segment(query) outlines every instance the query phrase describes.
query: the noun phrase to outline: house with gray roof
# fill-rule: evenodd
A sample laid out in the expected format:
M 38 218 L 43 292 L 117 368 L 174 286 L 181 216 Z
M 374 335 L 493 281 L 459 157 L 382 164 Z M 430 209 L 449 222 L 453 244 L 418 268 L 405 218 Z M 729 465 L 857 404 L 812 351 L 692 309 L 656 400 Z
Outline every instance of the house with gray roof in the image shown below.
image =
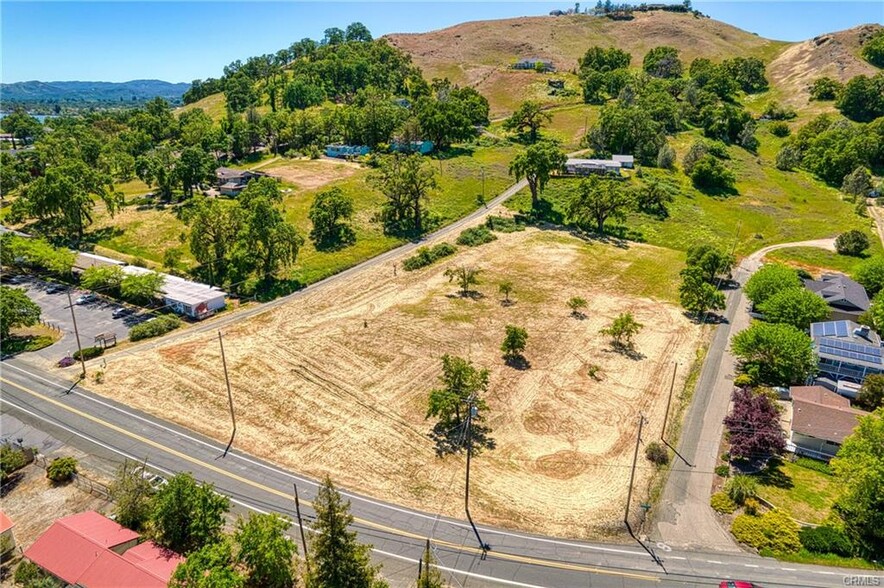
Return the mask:
M 841 274 L 824 274 L 817 280 L 807 279 L 803 280 L 805 288 L 821 296 L 827 303 L 831 310 L 830 319 L 835 320 L 856 320 L 870 308 L 870 300 L 862 285 Z
M 867 375 L 884 373 L 884 350 L 880 336 L 868 327 L 848 320 L 811 323 L 811 336 L 815 353 L 818 359 L 818 373 L 817 382 L 827 388 L 841 392 L 849 388 L 839 386 L 839 382 L 844 381 L 861 384 Z
M 565 165 L 565 173 L 570 175 L 585 176 L 592 174 L 596 174 L 603 175 L 610 174 L 619 176 L 623 166 L 621 162 L 613 160 L 576 158 L 568 158 Z
M 513 69 L 526 70 L 537 70 L 539 69 L 545 72 L 551 72 L 555 71 L 555 67 L 552 61 L 535 58 L 525 58 L 515 62 L 512 66 Z

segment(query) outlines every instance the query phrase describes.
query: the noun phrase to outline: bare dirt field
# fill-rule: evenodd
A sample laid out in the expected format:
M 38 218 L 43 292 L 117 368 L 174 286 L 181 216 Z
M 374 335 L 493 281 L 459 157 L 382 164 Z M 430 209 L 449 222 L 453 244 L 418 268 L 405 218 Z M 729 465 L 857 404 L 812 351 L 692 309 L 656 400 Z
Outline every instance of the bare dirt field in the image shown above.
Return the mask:
M 498 241 L 475 248 L 460 248 L 459 254 L 416 272 L 394 271 L 392 264 L 380 264 L 344 281 L 319 288 L 282 307 L 225 330 L 225 349 L 238 409 L 237 447 L 314 477 L 328 474 L 347 489 L 432 512 L 462 517 L 463 457 L 438 458 L 427 435 L 432 425 L 424 419 L 428 392 L 437 385 L 442 354 L 458 354 L 491 371 L 486 418 L 498 447 L 474 459 L 473 516 L 484 523 L 574 537 L 599 536 L 619 527 L 629 476 L 639 411 L 649 419 L 645 427 L 645 442 L 659 437 L 673 362 L 691 365 L 702 334 L 671 301 L 683 255 L 671 250 L 630 243 L 628 248 L 585 242 L 562 232 L 533 230 L 499 235 Z M 202 334 L 115 359 L 109 354 L 104 383 L 95 390 L 217 438 L 226 436 L 227 404 L 218 345 L 214 336 Z M 637 358 L 614 353 L 599 330 L 627 309 L 646 327 L 636 338 Z M 526 356 L 531 368 L 520 370 L 504 365 L 499 349 L 506 323 L 524 326 L 529 334 Z M 463 263 L 483 269 L 478 298 L 461 298 L 442 272 Z M 578 294 L 590 302 L 584 320 L 571 317 L 565 301 Z M 514 304 L 503 305 L 496 289 L 504 278 L 515 285 Z M 654 470 L 643 457 L 636 478 L 645 488 Z M 597 381 L 586 373 L 590 363 L 601 367 Z M 677 391 L 689 370 L 680 369 Z
M 358 164 L 350 162 L 323 158 L 314 160 L 300 160 L 282 159 L 267 165 L 260 167 L 261 171 L 265 172 L 286 182 L 294 184 L 300 190 L 312 190 L 333 182 L 350 177 L 362 168 Z

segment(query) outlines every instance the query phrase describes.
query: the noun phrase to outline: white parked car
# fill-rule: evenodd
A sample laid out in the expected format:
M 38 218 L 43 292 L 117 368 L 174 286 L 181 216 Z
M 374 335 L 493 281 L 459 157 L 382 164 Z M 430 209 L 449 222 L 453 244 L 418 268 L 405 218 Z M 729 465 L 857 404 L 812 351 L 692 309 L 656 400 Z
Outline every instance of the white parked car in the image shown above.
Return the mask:
M 75 303 L 79 305 L 87 304 L 93 302 L 97 299 L 97 295 L 93 293 L 88 293 L 80 296 L 76 299 Z

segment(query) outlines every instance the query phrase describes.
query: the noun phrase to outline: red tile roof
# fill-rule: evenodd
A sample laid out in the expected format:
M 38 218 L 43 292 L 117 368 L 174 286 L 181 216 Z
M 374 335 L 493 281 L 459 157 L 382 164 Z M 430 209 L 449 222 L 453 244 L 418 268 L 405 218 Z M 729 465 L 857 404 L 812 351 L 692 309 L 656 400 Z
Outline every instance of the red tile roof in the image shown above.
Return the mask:
M 121 556 L 110 549 L 139 537 L 137 533 L 127 529 L 99 514 L 91 511 L 58 520 L 23 553 L 26 558 L 67 583 L 92 588 L 114 588 L 122 586 L 134 588 L 161 588 L 166 586 L 175 568 L 185 559 L 179 555 L 161 548 L 149 541 L 131 548 Z
M 0 533 L 3 533 L 14 527 L 14 522 L 0 509 Z
M 112 548 L 127 542 L 138 539 L 139 534 L 123 527 L 117 523 L 94 511 L 88 511 L 59 519 L 55 522 L 69 529 L 77 534 L 94 542 L 103 547 Z

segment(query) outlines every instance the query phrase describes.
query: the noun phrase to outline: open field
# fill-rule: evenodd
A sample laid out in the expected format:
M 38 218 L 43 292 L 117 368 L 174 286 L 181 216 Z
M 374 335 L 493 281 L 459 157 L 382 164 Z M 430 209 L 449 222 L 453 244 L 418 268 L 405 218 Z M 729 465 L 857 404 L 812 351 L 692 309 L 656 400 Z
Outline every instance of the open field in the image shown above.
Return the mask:
M 759 482 L 758 495 L 785 511 L 796 520 L 822 525 L 828 515 L 838 494 L 839 486 L 833 476 L 803 467 L 792 462 L 784 461 L 776 467 L 768 469 L 756 476 Z
M 392 263 L 367 269 L 351 280 L 308 293 L 289 304 L 226 330 L 225 349 L 238 410 L 238 447 L 314 477 L 328 474 L 347 488 L 432 512 L 462 517 L 463 458 L 436 458 L 424 415 L 426 399 L 440 372 L 440 357 L 446 353 L 462 355 L 491 371 L 486 418 L 498 446 L 474 459 L 473 514 L 482 522 L 581 538 L 619 529 L 639 411 L 648 416 L 647 440 L 659 434 L 672 361 L 692 363 L 702 332 L 670 302 L 683 257 L 679 252 L 642 245 L 621 248 L 578 240 L 564 232 L 529 229 L 476 248 L 462 248 L 456 256 L 416 272 L 393 271 Z M 198 336 L 107 360 L 105 381 L 97 391 L 215 437 L 227 434 L 216 425 L 227 421 L 227 404 L 218 349 L 213 336 Z M 647 326 L 636 338 L 637 359 L 613 352 L 599 330 L 625 309 Z M 523 325 L 529 333 L 526 371 L 505 366 L 498 351 L 505 324 Z M 443 275 L 445 268 L 471 263 L 483 269 L 480 297 L 462 298 Z M 571 317 L 565 301 L 578 294 L 590 301 L 585 321 Z M 513 305 L 501 305 L 496 285 L 505 278 L 516 285 Z M 645 488 L 654 469 L 643 458 L 637 473 L 638 487 Z M 586 375 L 590 363 L 600 366 L 600 382 Z
M 774 161 L 781 140 L 759 130 L 761 145 L 757 156 L 737 147 L 728 148 L 730 159 L 726 163 L 737 174 L 736 194 L 725 196 L 705 195 L 692 186 L 690 179 L 679 170 L 673 171 L 645 168 L 642 180 L 632 177 L 630 184 L 658 180 L 675 195 L 674 202 L 668 205 L 669 217 L 661 218 L 639 213 L 630 214 L 624 226 L 628 237 L 659 246 L 685 250 L 695 243 L 712 242 L 731 248 L 737 238 L 736 253 L 744 255 L 770 244 L 836 236 L 845 230 L 858 229 L 868 234 L 871 244 L 869 254 L 881 252 L 881 245 L 871 219 L 857 215 L 853 204 L 843 199 L 840 192 L 803 171 L 787 172 L 776 169 Z M 561 214 L 567 199 L 580 180 L 563 178 L 551 181 L 543 197 L 553 204 L 554 212 Z M 677 151 L 679 163 L 699 133 L 692 131 L 681 133 L 669 141 Z M 526 210 L 530 205 L 530 197 L 526 189 L 508 202 L 508 206 L 517 210 Z
M 802 247 L 795 247 L 776 250 L 766 255 L 765 260 L 780 262 L 795 267 L 804 269 L 814 275 L 833 270 L 851 275 L 856 268 L 856 266 L 866 258 L 841 255 L 836 252 L 823 249 Z
M 290 184 L 294 184 L 298 189 L 309 190 L 319 188 L 332 182 L 350 177 L 363 168 L 358 164 L 345 161 L 325 158 L 314 160 L 294 160 L 281 158 L 271 163 L 256 166 L 262 171 Z

